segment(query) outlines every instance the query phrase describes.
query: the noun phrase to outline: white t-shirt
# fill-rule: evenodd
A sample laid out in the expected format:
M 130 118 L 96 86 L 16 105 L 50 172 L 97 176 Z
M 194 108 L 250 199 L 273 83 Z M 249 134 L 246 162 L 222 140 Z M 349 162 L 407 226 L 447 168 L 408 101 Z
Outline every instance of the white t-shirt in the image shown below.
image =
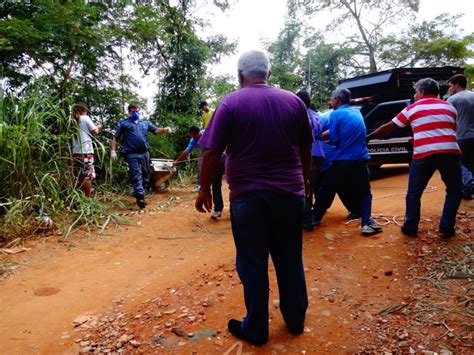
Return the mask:
M 72 146 L 73 154 L 93 154 L 93 147 L 92 140 L 91 131 L 97 128 L 97 127 L 92 121 L 90 117 L 86 115 L 81 115 L 78 123 L 79 127 L 79 135 L 73 137 Z

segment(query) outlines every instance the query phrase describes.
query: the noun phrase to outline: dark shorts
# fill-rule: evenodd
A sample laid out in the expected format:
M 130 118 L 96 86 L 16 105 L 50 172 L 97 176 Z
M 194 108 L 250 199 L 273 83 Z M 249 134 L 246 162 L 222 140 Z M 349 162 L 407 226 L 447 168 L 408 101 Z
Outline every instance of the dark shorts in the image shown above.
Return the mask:
M 96 176 L 94 166 L 94 154 L 74 154 L 74 163 L 77 174 L 78 176 L 79 174 L 87 180 L 91 180 L 90 181 L 94 180 Z

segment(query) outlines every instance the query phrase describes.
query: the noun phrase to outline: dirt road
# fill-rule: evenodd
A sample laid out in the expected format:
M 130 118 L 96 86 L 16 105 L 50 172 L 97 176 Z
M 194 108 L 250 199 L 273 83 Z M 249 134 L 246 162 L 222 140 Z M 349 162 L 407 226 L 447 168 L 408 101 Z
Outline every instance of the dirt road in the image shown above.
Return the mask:
M 347 353 L 377 351 L 420 352 L 425 351 L 471 353 L 474 349 L 472 334 L 474 312 L 472 302 L 473 290 L 466 285 L 472 285 L 472 229 L 473 201 L 463 201 L 458 218 L 458 234 L 450 243 L 439 240 L 435 233 L 444 195 L 443 185 L 438 175 L 433 178 L 423 198 L 421 233 L 418 239 L 410 239 L 402 235 L 393 220 L 403 219 L 407 168 L 383 168 L 381 175 L 372 182 L 373 213 L 386 215 L 388 219 L 383 233 L 370 238 L 360 237 L 357 223 L 345 224 L 346 212 L 337 200 L 319 228 L 304 234 L 304 258 L 310 303 L 304 335 L 297 337 L 288 334 L 278 309 L 278 293 L 272 267 L 270 302 L 270 342 L 261 348 L 238 342 L 226 330 L 227 319 L 243 317 L 245 311 L 240 284 L 234 268 L 234 249 L 227 206 L 221 220 L 215 221 L 193 209 L 195 195 L 187 189 L 174 189 L 151 197 L 149 208 L 143 213 L 135 213 L 128 216 L 136 226 L 123 225 L 107 229 L 104 235 L 78 233 L 65 242 L 52 239 L 43 242 L 28 242 L 29 251 L 11 256 L 2 256 L 2 262 L 16 262 L 20 267 L 0 283 L 0 354 L 104 352 L 183 353 L 224 353 L 233 346 L 232 354 L 243 353 Z M 441 263 L 439 257 L 450 254 L 463 269 L 466 277 L 446 278 L 446 272 L 437 274 L 444 290 L 429 277 Z

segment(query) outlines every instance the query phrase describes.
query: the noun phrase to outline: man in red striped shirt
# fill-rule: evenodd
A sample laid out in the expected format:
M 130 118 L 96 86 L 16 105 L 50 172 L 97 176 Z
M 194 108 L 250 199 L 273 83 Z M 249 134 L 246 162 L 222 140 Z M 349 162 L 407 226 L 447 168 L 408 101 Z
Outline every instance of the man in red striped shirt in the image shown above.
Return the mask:
M 429 77 L 418 81 L 414 86 L 415 90 L 414 103 L 407 107 L 394 118 L 367 136 L 367 140 L 381 137 L 389 133 L 398 127 L 412 126 L 414 137 L 414 150 L 409 175 L 408 189 L 406 197 L 406 211 L 404 224 L 400 230 L 407 236 L 416 237 L 420 218 L 421 196 L 429 181 L 436 170 L 438 170 L 446 187 L 446 196 L 438 233 L 441 238 L 449 238 L 454 236 L 456 215 L 461 199 L 462 183 L 460 161 L 460 150 L 456 140 L 456 124 L 457 112 L 453 105 L 438 98 L 439 92 L 439 86 L 437 82 Z

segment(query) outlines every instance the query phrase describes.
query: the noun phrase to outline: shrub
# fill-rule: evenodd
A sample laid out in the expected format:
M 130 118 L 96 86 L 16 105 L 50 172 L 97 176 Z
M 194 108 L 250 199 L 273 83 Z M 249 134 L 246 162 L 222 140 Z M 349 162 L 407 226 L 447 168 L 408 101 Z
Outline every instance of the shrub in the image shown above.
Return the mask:
M 72 136 L 77 133 L 77 125 L 64 110 L 56 105 L 57 100 L 44 96 L 37 86 L 25 99 L 21 100 L 11 97 L 6 98 L 0 108 L 0 180 L 0 204 L 2 216 L 0 222 L 3 239 L 8 240 L 42 228 L 41 223 L 44 213 L 48 213 L 66 238 L 77 226 L 91 225 L 100 226 L 118 218 L 110 209 L 108 204 L 117 205 L 118 201 L 108 194 L 104 194 L 93 199 L 86 198 L 75 188 L 78 179 L 73 173 L 72 166 L 73 162 L 70 144 Z M 99 161 L 106 157 L 104 145 L 96 139 L 96 151 Z M 113 181 L 111 171 L 107 171 L 108 181 Z

